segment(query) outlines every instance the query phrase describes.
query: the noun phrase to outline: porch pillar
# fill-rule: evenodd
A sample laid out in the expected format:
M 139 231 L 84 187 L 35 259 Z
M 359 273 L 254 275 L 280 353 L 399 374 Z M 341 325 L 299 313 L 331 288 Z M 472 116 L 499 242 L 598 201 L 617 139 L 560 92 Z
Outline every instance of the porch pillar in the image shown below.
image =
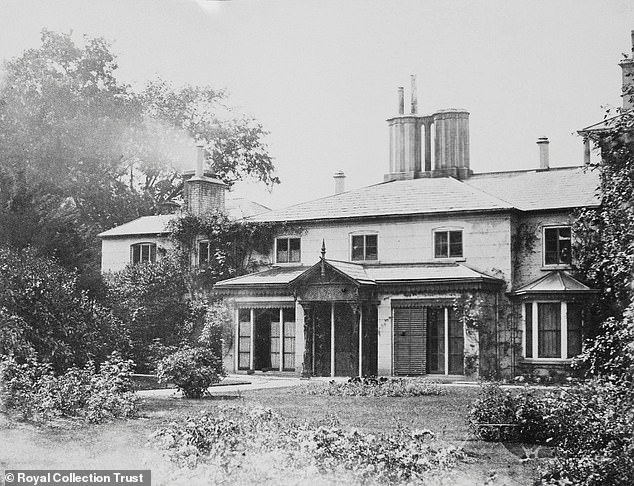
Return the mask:
M 251 307 L 250 312 L 250 354 L 249 369 L 254 371 L 254 354 L 255 348 L 254 350 L 255 344 L 255 309 Z
M 363 377 L 363 366 L 362 362 L 363 350 L 363 305 L 359 305 L 359 332 L 358 355 L 358 371 L 359 377 Z
M 283 309 L 281 306 L 279 312 L 279 320 L 280 318 L 279 326 L 279 372 L 283 371 L 284 351 L 284 328 L 283 313 Z
M 302 377 L 307 378 L 314 375 L 314 334 L 313 309 L 311 305 L 307 304 L 301 304 L 304 311 L 304 350 L 302 372 Z
M 331 343 L 330 376 L 333 377 L 335 376 L 335 302 L 331 302 Z
M 447 375 L 449 374 L 449 310 L 448 306 L 443 308 L 444 314 L 444 374 Z

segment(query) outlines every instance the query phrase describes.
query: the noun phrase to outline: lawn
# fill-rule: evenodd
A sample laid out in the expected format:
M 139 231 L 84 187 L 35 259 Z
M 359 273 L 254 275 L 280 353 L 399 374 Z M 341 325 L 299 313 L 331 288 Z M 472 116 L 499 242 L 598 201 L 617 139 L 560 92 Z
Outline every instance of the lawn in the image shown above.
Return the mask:
M 13 422 L 0 414 L 0 467 L 16 469 L 91 468 L 152 469 L 153 485 L 170 484 L 199 484 L 203 480 L 200 472 L 179 471 L 157 450 L 148 443 L 149 436 L 159 427 L 172 421 L 211 408 L 244 406 L 250 408 L 257 406 L 269 407 L 284 417 L 295 422 L 339 423 L 344 428 L 356 428 L 362 431 L 377 434 L 391 434 L 399 427 L 410 429 L 423 428 L 431 430 L 435 435 L 439 444 L 452 444 L 462 446 L 470 458 L 437 480 L 443 484 L 462 484 L 529 485 L 536 478 L 533 461 L 523 461 L 502 445 L 478 441 L 470 435 L 465 419 L 467 410 L 477 394 L 477 387 L 449 387 L 446 395 L 409 398 L 369 397 L 339 397 L 303 394 L 298 387 L 231 392 L 210 399 L 188 400 L 177 398 L 145 398 L 140 419 L 90 426 L 61 422 L 42 427 Z M 279 484 L 279 478 L 263 478 L 258 478 L 260 484 Z M 311 484 L 316 481 L 314 476 L 305 476 L 311 478 Z M 330 483 L 324 478 L 323 484 Z

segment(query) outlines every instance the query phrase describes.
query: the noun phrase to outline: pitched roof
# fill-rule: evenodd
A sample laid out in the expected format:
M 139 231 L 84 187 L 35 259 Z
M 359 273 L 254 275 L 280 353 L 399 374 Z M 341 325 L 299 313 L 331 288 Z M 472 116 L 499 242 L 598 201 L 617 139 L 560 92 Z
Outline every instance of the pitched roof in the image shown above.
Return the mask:
M 513 292 L 514 295 L 531 294 L 575 293 L 590 293 L 596 291 L 577 280 L 564 271 L 553 271 L 519 288 Z
M 478 188 L 470 186 L 452 178 L 422 178 L 418 179 L 386 182 L 295 205 L 250 218 L 254 221 L 298 221 L 383 216 L 409 215 L 427 213 L 498 210 L 512 208 L 510 204 L 482 191 Z
M 326 260 L 326 263 L 360 284 L 367 285 L 375 285 L 383 283 L 414 282 L 428 283 L 483 280 L 494 282 L 499 280 L 458 263 L 449 262 L 445 263 L 396 264 L 364 265 L 333 260 Z M 286 285 L 290 284 L 319 265 L 319 261 L 317 264 L 309 267 L 305 266 L 275 266 L 266 270 L 222 281 L 215 284 L 215 290 L 221 290 L 238 287 L 252 287 L 274 285 Z
M 168 223 L 177 217 L 177 213 L 164 215 L 144 216 L 103 232 L 98 235 L 100 237 L 111 237 L 141 235 L 157 235 L 167 233 L 166 228 Z M 242 198 L 235 198 L 225 200 L 225 209 L 228 215 L 233 219 L 241 219 L 271 210 L 270 209 L 258 203 Z
M 545 170 L 536 170 L 475 174 L 463 182 L 468 185 L 479 189 L 507 202 L 516 208 L 525 211 L 582 207 L 599 205 L 600 201 L 597 192 L 599 181 L 599 176 L 597 172 L 581 167 L 567 167 L 565 168 L 552 168 Z

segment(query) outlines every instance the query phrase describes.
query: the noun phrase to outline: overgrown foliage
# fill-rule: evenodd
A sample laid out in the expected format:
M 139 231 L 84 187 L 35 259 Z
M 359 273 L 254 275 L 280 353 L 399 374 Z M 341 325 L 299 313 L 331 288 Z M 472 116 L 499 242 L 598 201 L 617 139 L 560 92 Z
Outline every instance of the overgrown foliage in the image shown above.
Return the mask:
M 418 379 L 393 378 L 381 377 L 353 377 L 344 382 L 338 382 L 333 380 L 326 383 L 315 383 L 301 388 L 301 392 L 311 395 L 348 396 L 371 396 L 404 397 L 439 395 L 446 394 L 446 390 L 436 383 L 430 381 Z
M 264 476 L 285 478 L 285 482 L 299 469 L 315 471 L 315 478 L 334 478 L 346 484 L 399 484 L 420 481 L 451 469 L 466 455 L 456 446 L 439 447 L 433 444 L 434 435 L 428 430 L 398 430 L 394 434 L 379 436 L 341 428 L 337 423 L 330 422 L 325 424 L 294 423 L 265 408 L 228 408 L 209 410 L 157 430 L 152 439 L 155 445 L 166 452 L 171 460 L 184 467 L 205 469 L 207 482 L 240 484 L 241 474 L 249 470 L 249 465 L 256 457 L 268 459 Z
M 604 130 L 594 132 L 590 135 L 596 147 L 600 150 L 601 160 L 591 165 L 590 170 L 598 170 L 600 181 L 599 190 L 602 201 L 600 208 L 589 208 L 581 211 L 574 225 L 576 243 L 574 248 L 577 271 L 595 288 L 601 289 L 598 313 L 601 320 L 611 316 L 619 318 L 631 299 L 634 267 L 634 114 L 626 112 L 608 120 Z
M 184 347 L 174 353 L 167 356 L 158 363 L 157 374 L 160 383 L 172 383 L 188 398 L 202 398 L 210 386 L 219 382 L 226 374 L 222 361 L 222 356 L 213 350 L 206 347 Z
M 537 391 L 527 388 L 517 392 L 502 389 L 496 384 L 485 385 L 470 412 L 469 419 L 473 429 L 483 440 L 502 441 L 519 441 L 527 443 L 548 445 L 555 448 L 555 458 L 543 468 L 542 475 L 543 484 L 608 485 L 628 485 L 634 483 L 634 431 L 631 426 L 634 415 L 634 395 L 631 389 L 602 380 L 566 388 L 558 388 L 547 391 Z
M 77 284 L 77 274 L 64 269 L 55 262 L 38 255 L 36 251 L 28 249 L 22 251 L 0 248 L 0 338 L 0 351 L 2 355 L 14 356 L 17 360 L 23 360 L 36 353 L 41 362 L 50 363 L 57 373 L 73 366 L 83 367 L 88 361 L 102 362 L 113 351 L 123 349 L 127 346 L 127 335 L 121 322 L 107 309 L 90 298 Z
M 35 357 L 19 364 L 13 357 L 4 358 L 0 363 L 0 401 L 5 411 L 19 414 L 24 419 L 39 422 L 45 422 L 57 418 L 80 418 L 91 423 L 100 423 L 111 419 L 134 417 L 138 410 L 138 399 L 132 391 L 130 376 L 132 372 L 132 362 L 124 360 L 116 353 L 103 362 L 97 372 L 93 361 L 82 368 L 72 367 L 62 374 L 55 375 L 51 365 L 39 362 Z
M 284 232 L 286 225 L 279 223 L 258 223 L 233 220 L 220 210 L 204 215 L 184 214 L 169 223 L 168 228 L 176 247 L 180 249 L 182 260 L 188 265 L 197 243 L 201 239 L 209 240 L 210 247 L 209 253 L 210 259 L 206 265 L 192 269 L 196 281 L 199 286 L 208 288 L 218 281 L 248 273 L 265 262 L 254 259 L 256 255 L 267 255 L 270 250 L 275 236 Z
M 173 350 L 182 343 L 190 339 L 205 312 L 204 308 L 193 301 L 189 293 L 188 272 L 177 259 L 165 257 L 155 263 L 148 263 L 129 265 L 123 270 L 112 275 L 109 281 L 109 303 L 115 315 L 124 323 L 130 338 L 130 356 L 135 362 L 140 372 L 146 372 L 154 369 L 157 359 Z

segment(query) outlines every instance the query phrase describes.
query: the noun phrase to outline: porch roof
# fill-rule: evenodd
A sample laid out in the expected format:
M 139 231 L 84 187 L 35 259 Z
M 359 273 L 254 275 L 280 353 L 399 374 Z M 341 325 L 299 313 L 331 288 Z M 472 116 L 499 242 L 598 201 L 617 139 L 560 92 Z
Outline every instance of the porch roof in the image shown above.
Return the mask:
M 596 293 L 597 290 L 592 289 L 576 279 L 564 271 L 553 271 L 511 292 L 512 295 L 547 294 L 579 294 Z
M 454 262 L 435 262 L 412 264 L 391 264 L 367 265 L 326 259 L 325 263 L 359 284 L 375 286 L 385 284 L 414 283 L 412 282 L 425 283 L 479 282 L 499 283 L 501 280 L 472 269 L 462 264 Z M 303 276 L 316 265 L 308 266 L 275 266 L 266 270 L 222 281 L 215 284 L 215 289 L 224 293 L 231 293 L 232 288 L 236 290 L 257 287 L 286 287 Z

